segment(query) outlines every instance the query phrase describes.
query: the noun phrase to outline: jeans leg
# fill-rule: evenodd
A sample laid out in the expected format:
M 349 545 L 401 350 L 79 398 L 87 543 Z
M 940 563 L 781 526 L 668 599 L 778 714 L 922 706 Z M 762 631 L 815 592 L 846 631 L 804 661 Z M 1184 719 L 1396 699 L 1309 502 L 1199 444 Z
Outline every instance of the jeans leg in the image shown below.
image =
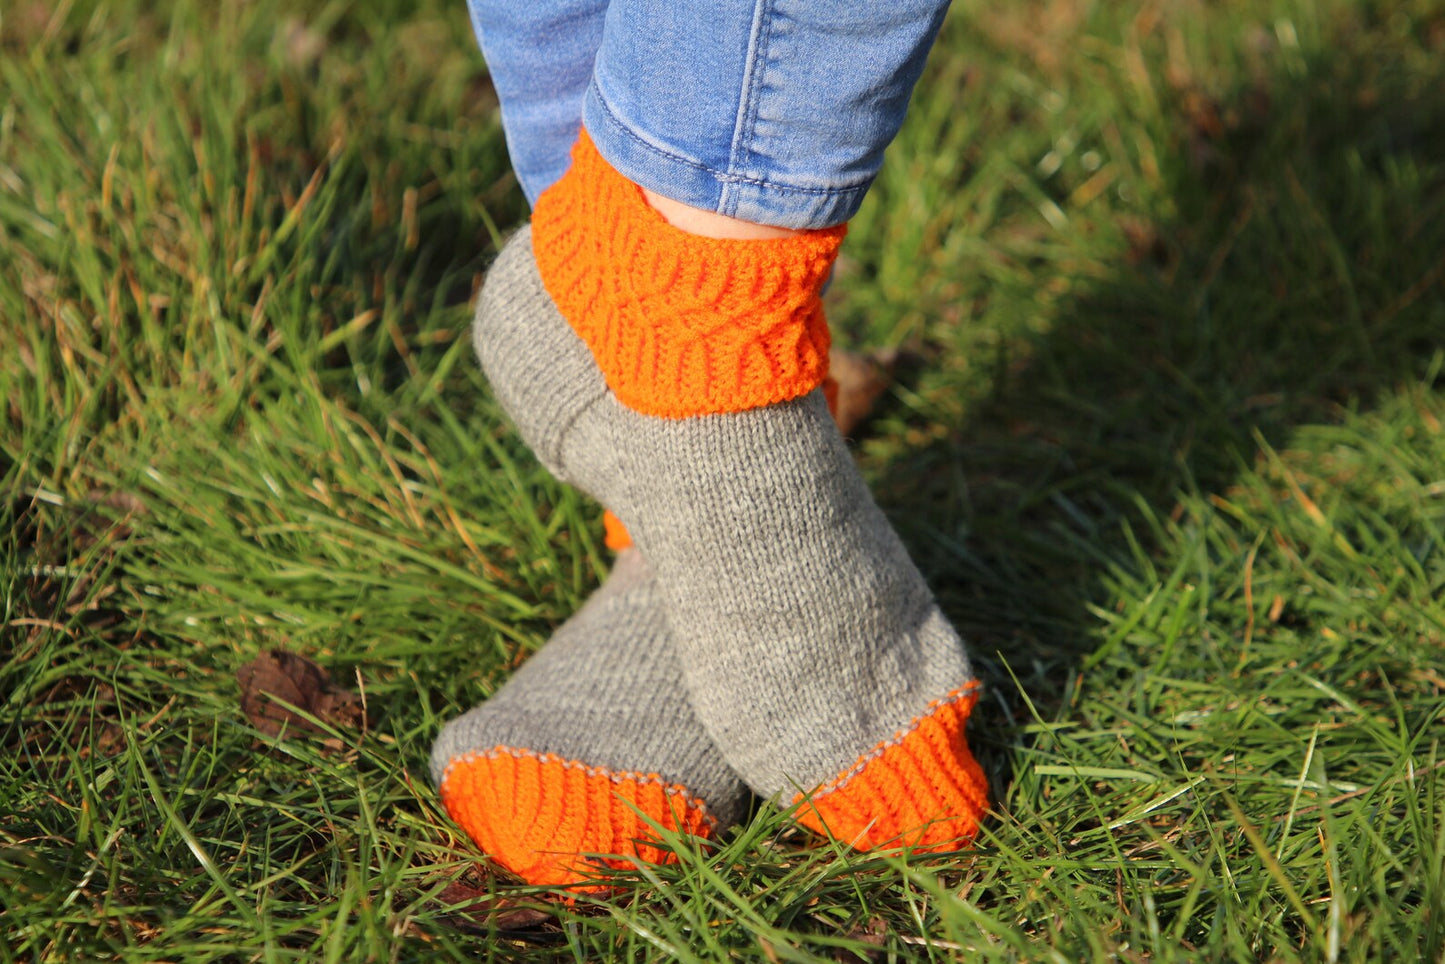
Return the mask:
M 503 125 L 513 166 L 529 202 L 535 204 L 537 196 L 564 173 L 569 163 L 568 151 L 576 139 L 581 122 L 583 99 L 593 72 L 595 57 L 602 40 L 606 0 L 469 0 L 471 19 L 500 100 Z
M 632 181 L 683 203 L 749 221 L 793 228 L 818 228 L 840 223 L 853 215 L 880 167 L 884 149 L 900 128 L 907 104 L 947 8 L 947 0 L 874 0 L 863 4 L 830 0 L 611 0 L 592 78 L 583 107 L 583 122 L 602 156 Z

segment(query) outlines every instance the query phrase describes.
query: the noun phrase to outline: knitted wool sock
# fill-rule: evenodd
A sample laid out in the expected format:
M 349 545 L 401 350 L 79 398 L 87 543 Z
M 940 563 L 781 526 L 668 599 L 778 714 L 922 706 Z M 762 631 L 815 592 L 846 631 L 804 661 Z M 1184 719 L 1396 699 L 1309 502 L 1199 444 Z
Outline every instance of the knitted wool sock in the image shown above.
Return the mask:
M 828 342 L 817 295 L 842 235 L 841 228 L 773 241 L 719 241 L 685 234 L 665 223 L 630 184 L 609 168 L 583 136 L 568 175 L 539 202 L 531 235 L 523 231 L 506 247 L 492 275 L 527 326 L 491 327 L 477 333 L 478 352 L 492 379 L 530 388 L 502 400 L 543 462 L 615 510 L 656 572 L 692 705 L 729 764 L 760 794 L 804 802 L 799 819 L 856 846 L 945 847 L 972 837 L 986 802 L 985 780 L 968 749 L 963 731 L 978 685 L 958 639 L 856 472 L 819 391 Z
M 603 515 L 604 535 L 604 545 L 614 552 L 620 552 L 633 547 L 632 539 L 625 526 L 611 511 L 605 511 Z M 823 381 L 822 388 L 826 404 L 830 414 L 838 425 L 839 411 L 839 383 L 830 373 Z
M 589 854 L 620 855 L 603 863 L 625 867 L 634 858 L 655 863 L 671 859 L 639 812 L 663 827 L 708 837 L 741 817 L 749 794 L 705 734 L 688 701 L 652 575 L 636 549 L 620 554 L 606 583 L 492 698 L 445 726 L 434 746 L 430 766 L 447 810 L 488 855 L 531 884 L 570 885 L 588 877 Z

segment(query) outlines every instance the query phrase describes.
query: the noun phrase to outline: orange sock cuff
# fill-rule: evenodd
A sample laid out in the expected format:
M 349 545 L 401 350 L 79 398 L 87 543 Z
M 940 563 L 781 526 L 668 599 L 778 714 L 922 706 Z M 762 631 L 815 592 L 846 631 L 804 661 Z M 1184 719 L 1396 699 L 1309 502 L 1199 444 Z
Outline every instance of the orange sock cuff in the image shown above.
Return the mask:
M 674 855 L 656 846 L 656 833 L 638 812 L 667 829 L 704 837 L 713 836 L 717 823 L 701 800 L 656 774 L 617 772 L 546 754 L 511 747 L 501 746 L 459 757 L 450 764 L 441 782 L 441 798 L 448 813 L 492 859 L 531 884 L 566 886 L 587 879 L 591 854 L 619 855 L 600 862 L 612 867 L 632 867 L 634 858 L 652 864 L 672 862 Z
M 862 756 L 854 766 L 810 795 L 799 794 L 793 802 L 803 801 L 798 814 L 799 822 L 815 831 L 831 833 L 837 840 L 861 850 L 905 846 L 925 851 L 957 849 L 973 839 L 987 805 L 987 781 L 966 743 L 965 723 L 978 698 L 976 682 L 930 704 L 929 711 L 891 738 Z
M 723 240 L 693 235 L 672 226 L 646 202 L 641 190 L 603 160 L 584 129 L 574 147 L 570 170 L 538 199 L 533 218 L 533 247 L 541 279 L 563 316 L 591 350 L 611 390 L 625 405 L 643 414 L 677 418 L 750 409 L 798 397 L 816 388 L 826 376 L 829 338 L 820 295 L 847 229 L 841 226 L 768 240 Z

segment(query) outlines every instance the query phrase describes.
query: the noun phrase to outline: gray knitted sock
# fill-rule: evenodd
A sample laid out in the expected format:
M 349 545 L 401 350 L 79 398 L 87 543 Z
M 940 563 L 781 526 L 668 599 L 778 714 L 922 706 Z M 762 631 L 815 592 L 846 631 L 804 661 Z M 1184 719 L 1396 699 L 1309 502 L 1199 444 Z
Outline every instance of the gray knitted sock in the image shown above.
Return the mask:
M 749 793 L 707 736 L 689 704 L 653 577 L 638 551 L 622 552 L 603 586 L 494 696 L 446 726 L 433 746 L 431 768 L 448 812 L 490 856 L 530 883 L 564 885 L 586 878 L 586 854 L 614 854 L 662 863 L 669 855 L 652 844 L 657 836 L 637 812 L 666 827 L 706 836 L 733 824 L 743 813 Z
M 854 468 L 819 391 L 793 401 L 734 413 L 674 419 L 644 416 L 622 405 L 608 389 L 588 349 L 557 311 L 538 277 L 528 232 L 512 239 L 493 269 L 473 334 L 483 366 L 534 452 L 560 476 L 592 493 L 620 516 L 657 575 L 681 668 L 696 713 L 732 768 L 763 796 L 806 801 L 799 819 L 862 848 L 897 843 L 939 848 L 972 836 L 986 803 L 985 779 L 966 746 L 963 724 L 976 697 L 976 682 L 960 641 Z

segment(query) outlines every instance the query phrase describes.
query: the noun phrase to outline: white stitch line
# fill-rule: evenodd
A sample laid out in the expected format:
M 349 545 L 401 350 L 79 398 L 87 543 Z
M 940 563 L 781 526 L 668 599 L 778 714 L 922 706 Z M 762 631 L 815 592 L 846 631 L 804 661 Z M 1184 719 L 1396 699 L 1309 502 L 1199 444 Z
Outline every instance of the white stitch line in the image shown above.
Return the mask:
M 851 768 L 836 776 L 811 794 L 799 794 L 795 801 L 808 800 L 814 801 L 842 789 L 863 771 L 866 765 L 892 747 L 897 745 L 918 728 L 925 719 L 932 716 L 938 711 L 972 695 L 976 692 L 980 684 L 975 680 L 953 691 L 944 697 L 929 704 L 926 712 L 913 719 L 905 728 L 901 729 L 890 739 L 880 744 L 860 758 Z
M 607 768 L 591 766 L 579 761 L 568 760 L 549 753 L 540 753 L 530 750 L 499 745 L 487 751 L 470 751 L 449 761 L 443 773 L 441 784 L 445 785 L 455 767 L 482 759 L 496 759 L 503 755 L 509 755 L 518 759 L 532 759 L 544 764 L 559 764 L 565 769 L 577 769 L 589 776 L 602 776 L 618 784 L 629 781 L 660 785 L 667 796 L 682 796 L 685 803 L 698 810 L 711 829 L 716 832 L 718 822 L 702 799 L 691 794 L 683 785 L 667 783 L 659 774 L 646 774 L 634 771 L 613 771 Z

